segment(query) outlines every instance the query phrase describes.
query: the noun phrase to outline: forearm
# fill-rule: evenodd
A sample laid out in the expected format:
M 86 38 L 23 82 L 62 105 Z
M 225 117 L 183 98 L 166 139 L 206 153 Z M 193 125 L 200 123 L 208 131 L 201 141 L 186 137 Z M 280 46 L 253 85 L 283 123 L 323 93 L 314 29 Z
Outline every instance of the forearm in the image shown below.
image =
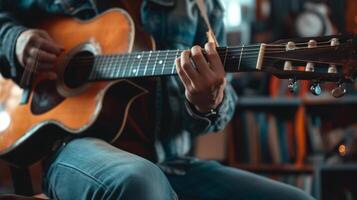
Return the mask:
M 21 33 L 27 29 L 17 21 L 16 21 L 14 17 L 11 13 L 7 12 L 0 12 L 0 47 L 1 65 L 2 63 L 1 70 L 2 74 L 7 77 L 18 81 L 19 77 L 22 72 L 22 68 L 17 61 L 15 53 L 16 40 Z

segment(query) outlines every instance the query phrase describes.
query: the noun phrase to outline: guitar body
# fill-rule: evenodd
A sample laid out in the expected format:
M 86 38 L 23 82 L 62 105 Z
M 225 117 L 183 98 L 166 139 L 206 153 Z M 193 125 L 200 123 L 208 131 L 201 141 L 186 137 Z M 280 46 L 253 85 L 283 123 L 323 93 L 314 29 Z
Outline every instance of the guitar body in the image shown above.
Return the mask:
M 117 54 L 127 53 L 140 46 L 141 50 L 144 45 L 148 49 L 152 48 L 153 44 L 135 44 L 135 26 L 129 15 L 123 9 L 113 9 L 102 14 L 93 19 L 86 21 L 81 21 L 65 17 L 59 17 L 44 21 L 38 28 L 46 30 L 58 43 L 63 45 L 65 49 L 61 55 L 53 73 L 38 73 L 34 76 L 27 102 L 21 103 L 21 96 L 6 99 L 10 102 L 2 102 L 4 110 L 0 112 L 5 113 L 9 119 L 7 125 L 0 130 L 0 157 L 13 165 L 24 166 L 31 164 L 43 157 L 67 137 L 78 137 L 89 136 L 101 138 L 110 142 L 116 140 L 120 135 L 125 125 L 126 119 L 131 103 L 138 97 L 147 93 L 145 89 L 128 80 L 86 82 L 72 84 L 64 75 L 71 63 L 70 59 L 79 54 Z M 57 73 L 57 78 L 53 75 Z

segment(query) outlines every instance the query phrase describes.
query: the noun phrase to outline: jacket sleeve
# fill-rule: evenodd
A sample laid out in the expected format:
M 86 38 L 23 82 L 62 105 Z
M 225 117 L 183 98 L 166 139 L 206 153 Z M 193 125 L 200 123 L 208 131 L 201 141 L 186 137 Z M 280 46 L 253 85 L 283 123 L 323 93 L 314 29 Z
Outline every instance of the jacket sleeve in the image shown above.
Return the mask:
M 4 10 L 0 4 L 0 62 L 0 71 L 4 77 L 8 78 L 12 78 L 16 82 L 18 82 L 21 74 L 22 74 L 22 68 L 18 62 L 16 58 L 15 49 L 17 37 L 23 32 L 27 29 L 17 21 L 12 13 Z

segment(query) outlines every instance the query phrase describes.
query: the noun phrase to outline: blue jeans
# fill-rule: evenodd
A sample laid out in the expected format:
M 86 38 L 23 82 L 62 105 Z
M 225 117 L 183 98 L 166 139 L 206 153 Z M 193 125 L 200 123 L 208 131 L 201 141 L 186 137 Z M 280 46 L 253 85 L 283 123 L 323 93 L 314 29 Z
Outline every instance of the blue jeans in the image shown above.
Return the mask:
M 83 138 L 71 141 L 63 148 L 59 151 L 50 164 L 44 177 L 44 191 L 50 197 L 54 199 L 75 200 L 96 199 L 152 200 L 191 199 L 202 199 L 206 200 L 217 199 L 230 199 L 249 200 L 262 199 L 287 200 L 307 200 L 314 199 L 298 189 L 251 173 L 221 165 L 213 161 L 193 161 L 187 169 L 186 175 L 172 175 L 166 174 L 157 166 L 151 162 L 135 155 L 116 148 L 101 140 L 92 138 Z

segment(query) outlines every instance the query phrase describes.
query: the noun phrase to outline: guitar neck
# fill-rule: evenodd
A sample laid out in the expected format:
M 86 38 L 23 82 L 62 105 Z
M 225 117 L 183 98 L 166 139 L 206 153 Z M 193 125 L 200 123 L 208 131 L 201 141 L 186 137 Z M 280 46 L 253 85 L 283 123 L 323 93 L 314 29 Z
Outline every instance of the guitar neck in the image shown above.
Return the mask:
M 175 59 L 180 56 L 180 55 L 183 50 L 166 50 L 162 51 L 150 51 L 136 52 L 125 54 L 101 55 L 95 56 L 94 59 L 93 69 L 89 77 L 89 81 L 102 80 L 109 80 L 125 78 L 141 77 L 158 76 L 173 75 L 177 74 L 175 66 Z M 226 72 L 232 72 L 255 71 L 259 64 L 260 50 L 262 49 L 262 45 L 241 46 L 229 47 L 218 47 L 217 51 L 225 68 Z

